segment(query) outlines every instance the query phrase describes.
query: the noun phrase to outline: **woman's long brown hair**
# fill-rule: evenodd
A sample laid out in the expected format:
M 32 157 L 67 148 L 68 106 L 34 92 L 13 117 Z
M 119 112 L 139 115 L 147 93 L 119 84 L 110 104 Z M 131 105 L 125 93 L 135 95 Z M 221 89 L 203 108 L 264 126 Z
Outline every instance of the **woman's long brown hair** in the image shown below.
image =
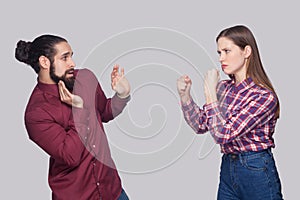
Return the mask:
M 220 33 L 217 37 L 216 39 L 217 43 L 220 37 L 225 37 L 229 39 L 234 42 L 234 44 L 238 46 L 243 50 L 248 45 L 252 48 L 252 52 L 248 60 L 247 72 L 246 73 L 247 77 L 251 77 L 256 84 L 260 86 L 264 87 L 272 91 L 277 99 L 277 109 L 275 114 L 275 118 L 279 118 L 280 110 L 279 100 L 274 88 L 271 83 L 263 67 L 260 57 L 259 52 L 256 41 L 250 29 L 242 25 L 237 25 L 239 26 L 234 26 L 223 30 Z M 228 75 L 231 77 L 229 78 L 234 78 L 233 75 Z

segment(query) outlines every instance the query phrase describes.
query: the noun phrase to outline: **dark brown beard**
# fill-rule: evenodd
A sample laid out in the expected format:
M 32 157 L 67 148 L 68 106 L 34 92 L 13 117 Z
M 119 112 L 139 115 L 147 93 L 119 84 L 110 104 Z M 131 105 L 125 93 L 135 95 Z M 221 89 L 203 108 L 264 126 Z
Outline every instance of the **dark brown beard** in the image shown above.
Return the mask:
M 51 64 L 50 69 L 50 76 L 52 80 L 56 83 L 57 83 L 61 80 L 63 81 L 66 87 L 69 91 L 73 91 L 73 87 L 74 87 L 75 80 L 74 76 L 70 78 L 66 78 L 67 74 L 72 71 L 74 71 L 74 69 L 69 69 L 65 71 L 64 75 L 60 76 L 57 76 L 55 73 L 55 68 L 54 64 Z

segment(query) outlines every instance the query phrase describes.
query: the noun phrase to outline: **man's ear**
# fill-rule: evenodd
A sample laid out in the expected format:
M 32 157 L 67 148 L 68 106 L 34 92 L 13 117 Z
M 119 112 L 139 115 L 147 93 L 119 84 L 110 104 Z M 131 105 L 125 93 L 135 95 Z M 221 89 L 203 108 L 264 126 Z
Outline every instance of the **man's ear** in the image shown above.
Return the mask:
M 246 59 L 249 58 L 252 53 L 252 49 L 250 45 L 247 45 L 244 49 L 244 55 Z
M 49 59 L 45 56 L 44 57 L 43 55 L 39 57 L 39 63 L 41 68 L 44 69 L 49 69 L 51 64 Z

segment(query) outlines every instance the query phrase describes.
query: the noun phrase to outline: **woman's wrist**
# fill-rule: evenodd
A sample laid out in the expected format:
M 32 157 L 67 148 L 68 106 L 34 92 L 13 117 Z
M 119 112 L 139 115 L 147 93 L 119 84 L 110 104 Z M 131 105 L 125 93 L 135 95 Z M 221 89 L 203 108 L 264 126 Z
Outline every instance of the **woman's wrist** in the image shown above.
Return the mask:
M 209 94 L 211 95 L 207 95 L 206 98 L 206 104 L 209 104 L 217 101 L 217 96 L 214 94 Z

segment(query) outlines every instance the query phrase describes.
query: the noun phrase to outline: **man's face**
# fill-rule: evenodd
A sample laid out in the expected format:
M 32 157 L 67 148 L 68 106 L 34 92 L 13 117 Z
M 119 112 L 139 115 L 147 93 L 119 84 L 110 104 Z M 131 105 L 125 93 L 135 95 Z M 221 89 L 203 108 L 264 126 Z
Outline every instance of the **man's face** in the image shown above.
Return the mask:
M 73 52 L 70 46 L 67 42 L 61 42 L 57 44 L 56 43 L 55 47 L 57 51 L 56 55 L 54 57 L 54 63 L 51 64 L 50 69 L 50 75 L 51 79 L 57 83 L 61 80 L 65 83 L 66 86 L 69 91 L 72 91 L 74 84 L 75 80 L 74 75 L 74 70 L 75 64 L 72 58 Z

